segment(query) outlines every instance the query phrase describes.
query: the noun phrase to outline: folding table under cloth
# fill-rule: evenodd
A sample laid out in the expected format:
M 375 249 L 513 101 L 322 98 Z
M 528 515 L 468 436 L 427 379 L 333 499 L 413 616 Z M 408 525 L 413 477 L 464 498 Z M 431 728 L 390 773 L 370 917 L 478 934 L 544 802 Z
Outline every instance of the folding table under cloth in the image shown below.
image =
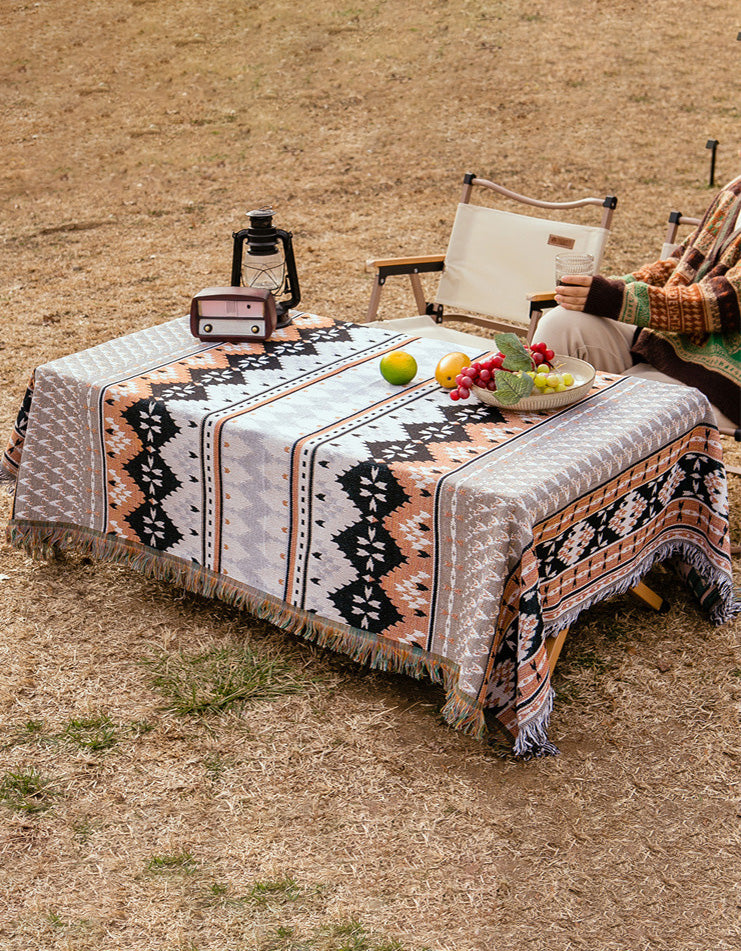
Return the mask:
M 266 342 L 216 345 L 194 340 L 184 317 L 42 365 L 35 371 L 3 463 L 17 487 L 8 532 L 11 543 L 41 555 L 54 548 L 84 551 L 235 603 L 307 638 L 379 667 L 428 676 L 444 685 L 446 721 L 478 736 L 485 731 L 484 710 L 489 707 L 512 736 L 517 754 L 554 751 L 545 734 L 553 698 L 544 638 L 571 623 L 582 610 L 635 584 L 655 562 L 674 554 L 701 578 L 710 620 L 722 624 L 738 612 L 732 589 L 726 481 L 719 438 L 707 400 L 694 389 L 598 374 L 594 390 L 583 401 L 552 414 L 504 412 L 472 400 L 454 403 L 434 380 L 434 368 L 449 344 L 303 313 Z M 379 375 L 379 357 L 399 347 L 415 355 L 420 372 L 408 387 L 391 386 Z

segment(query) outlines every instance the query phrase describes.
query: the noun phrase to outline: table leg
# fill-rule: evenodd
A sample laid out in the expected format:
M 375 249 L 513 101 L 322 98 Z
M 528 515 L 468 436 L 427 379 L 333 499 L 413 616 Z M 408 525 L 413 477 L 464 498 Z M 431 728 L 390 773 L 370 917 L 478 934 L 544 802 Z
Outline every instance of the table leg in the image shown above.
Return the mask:
M 569 627 L 565 627 L 556 635 L 546 638 L 546 650 L 548 655 L 550 675 L 553 676 L 554 670 L 561 651 L 567 635 L 569 631 Z
M 631 592 L 641 600 L 651 607 L 661 613 L 665 613 L 669 611 L 670 607 L 669 603 L 642 582 L 640 582 L 631 588 Z

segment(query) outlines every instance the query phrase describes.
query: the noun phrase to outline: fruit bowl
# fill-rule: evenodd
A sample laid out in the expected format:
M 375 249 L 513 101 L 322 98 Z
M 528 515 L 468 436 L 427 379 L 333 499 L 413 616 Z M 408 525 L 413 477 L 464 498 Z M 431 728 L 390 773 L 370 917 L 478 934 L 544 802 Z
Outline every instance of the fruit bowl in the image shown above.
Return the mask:
M 577 358 L 556 354 L 551 362 L 556 372 L 569 372 L 574 378 L 574 384 L 563 391 L 550 394 L 535 394 L 522 398 L 516 404 L 506 405 L 497 399 L 497 392 L 476 386 L 471 386 L 471 393 L 484 403 L 504 409 L 532 412 L 554 410 L 571 404 L 586 396 L 592 386 L 595 376 L 595 370 L 592 365 Z

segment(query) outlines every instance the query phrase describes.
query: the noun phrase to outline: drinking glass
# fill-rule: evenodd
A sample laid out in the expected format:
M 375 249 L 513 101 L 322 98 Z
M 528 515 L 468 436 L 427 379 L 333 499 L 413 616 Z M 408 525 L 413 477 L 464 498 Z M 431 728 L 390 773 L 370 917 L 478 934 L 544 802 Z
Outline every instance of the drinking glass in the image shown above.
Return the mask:
M 562 277 L 565 275 L 592 275 L 594 272 L 594 259 L 593 254 L 577 252 L 563 252 L 556 255 L 555 260 L 555 274 L 556 284 L 563 284 Z

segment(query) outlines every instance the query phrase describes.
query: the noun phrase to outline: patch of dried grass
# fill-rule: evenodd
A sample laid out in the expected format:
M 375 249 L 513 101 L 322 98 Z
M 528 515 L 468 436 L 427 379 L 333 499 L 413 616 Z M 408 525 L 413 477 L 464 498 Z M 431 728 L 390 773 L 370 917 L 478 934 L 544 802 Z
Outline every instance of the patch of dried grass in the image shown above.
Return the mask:
M 246 703 L 270 702 L 287 695 L 295 694 L 307 689 L 310 682 L 281 657 L 258 655 L 248 644 L 228 648 L 220 647 L 194 653 L 180 651 L 175 653 L 161 652 L 158 656 L 147 659 L 146 663 L 151 673 L 151 682 L 167 700 L 167 708 L 179 716 L 220 713 L 232 708 L 243 708 Z
M 9 951 L 199 949 L 309 951 L 377 951 L 396 939 L 409 951 L 490 951 L 491 947 L 727 951 L 738 945 L 739 827 L 735 794 L 739 764 L 740 625 L 710 629 L 676 579 L 657 570 L 652 579 L 673 602 L 670 615 L 655 616 L 626 597 L 589 612 L 573 630 L 556 674 L 557 702 L 551 730 L 562 757 L 525 764 L 449 730 L 439 721 L 440 692 L 428 684 L 373 672 L 289 638 L 261 622 L 119 569 L 79 560 L 36 564 L 3 545 L 0 554 L 0 774 L 34 770 L 54 782 L 50 808 L 31 817 L 0 804 L 0 945 Z M 351 11 L 332 3 L 250 6 L 225 2 L 82 5 L 60 0 L 52 6 L 16 5 L 1 12 L 9 121 L 2 139 L 4 209 L 0 293 L 4 305 L 0 405 L 9 432 L 29 371 L 46 360 L 184 312 L 193 290 L 227 278 L 231 234 L 253 201 L 275 201 L 278 223 L 293 230 L 306 307 L 354 321 L 363 315 L 371 285 L 362 263 L 372 255 L 444 250 L 464 170 L 495 177 L 527 194 L 616 193 L 620 199 L 605 266 L 618 273 L 645 261 L 660 245 L 669 208 L 695 213 L 708 202 L 706 137 L 720 138 L 719 181 L 735 174 L 737 44 L 729 0 L 703 10 L 662 0 L 653 5 L 650 33 L 642 4 L 597 2 L 578 22 L 568 4 L 424 4 L 413 23 L 392 2 Z M 168 713 L 141 663 L 143 656 L 241 649 L 245 643 L 284 659 L 318 681 L 309 691 L 199 720 Z M 104 721 L 113 727 L 117 742 L 100 751 L 70 741 L 71 725 Z M 409 312 L 411 297 L 400 282 L 384 292 L 387 314 Z M 741 479 L 730 480 L 733 538 L 741 541 Z M 187 866 L 152 871 L 151 862 L 188 857 Z M 726 458 L 740 462 L 738 445 L 725 439 Z M 616 62 L 615 36 L 632 38 Z

